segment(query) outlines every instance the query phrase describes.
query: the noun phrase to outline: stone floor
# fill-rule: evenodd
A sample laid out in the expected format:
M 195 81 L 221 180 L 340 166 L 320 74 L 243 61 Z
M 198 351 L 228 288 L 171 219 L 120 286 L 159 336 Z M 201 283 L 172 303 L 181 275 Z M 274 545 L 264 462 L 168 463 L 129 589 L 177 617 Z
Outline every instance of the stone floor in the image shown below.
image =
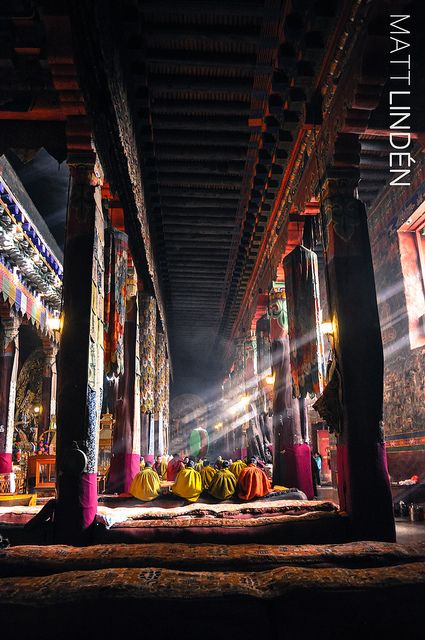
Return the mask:
M 396 518 L 396 527 L 397 543 L 412 543 L 421 541 L 425 541 L 425 521 L 412 522 L 407 518 Z M 322 500 L 331 500 L 338 503 L 338 494 L 336 489 L 332 487 L 323 485 L 318 488 L 318 497 Z
M 425 521 L 413 522 L 406 518 L 396 518 L 396 528 L 397 542 L 402 543 L 412 543 L 421 541 L 425 541 Z

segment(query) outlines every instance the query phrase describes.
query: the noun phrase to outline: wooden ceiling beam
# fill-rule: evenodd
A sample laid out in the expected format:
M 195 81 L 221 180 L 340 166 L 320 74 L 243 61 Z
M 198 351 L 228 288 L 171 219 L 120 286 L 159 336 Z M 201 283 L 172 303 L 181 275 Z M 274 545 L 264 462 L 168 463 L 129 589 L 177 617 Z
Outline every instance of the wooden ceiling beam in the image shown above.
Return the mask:
M 241 161 L 232 161 L 198 162 L 194 161 L 190 162 L 182 162 L 156 161 L 156 167 L 157 171 L 163 173 L 181 173 L 215 175 L 243 175 L 245 163 Z
M 256 0 L 233 0 L 229 4 L 228 0 L 215 0 L 210 8 L 206 5 L 200 5 L 199 3 L 188 0 L 180 0 L 178 4 L 179 12 L 186 16 L 199 16 L 207 13 L 213 16 L 232 16 L 250 18 L 255 18 L 260 21 L 264 16 L 264 5 L 262 1 Z M 176 9 L 176 5 L 174 0 L 161 0 L 160 3 L 155 0 L 144 0 L 140 6 L 140 10 L 142 14 L 147 16 L 151 15 L 156 19 L 160 16 L 166 19 L 175 13 Z
M 182 205 L 185 198 L 204 198 L 207 200 L 222 201 L 227 203 L 235 200 L 238 201 L 240 197 L 239 190 L 208 188 L 203 189 L 199 188 L 179 187 L 178 186 L 172 187 L 163 186 L 160 191 L 161 197 L 161 202 L 164 197 L 170 196 L 168 197 L 181 198 Z
M 154 100 L 151 105 L 151 111 L 153 115 L 164 114 L 168 116 L 172 114 L 199 114 L 228 115 L 238 115 L 248 117 L 251 111 L 249 102 L 243 101 L 232 101 L 232 102 L 216 100 L 192 100 L 161 97 Z
M 193 131 L 159 130 L 154 133 L 155 145 L 159 144 L 182 145 L 198 144 L 202 146 L 209 145 L 213 147 L 222 146 L 230 146 L 231 148 L 240 147 L 246 148 L 249 143 L 250 132 L 231 131 L 228 133 L 218 133 L 211 131 Z
M 159 185 L 174 186 L 178 186 L 182 185 L 186 186 L 197 185 L 205 185 L 209 187 L 219 186 L 233 187 L 237 189 L 241 189 L 241 178 L 236 176 L 218 175 L 214 175 L 212 176 L 207 174 L 203 175 L 196 174 L 194 175 L 178 173 L 167 173 L 159 172 L 158 177 L 158 181 Z
M 169 160 L 173 161 L 180 160 L 218 160 L 222 161 L 231 160 L 246 160 L 246 149 L 236 146 L 232 146 L 229 139 L 228 144 L 221 149 L 203 144 L 202 138 L 197 145 L 192 145 L 187 142 L 181 146 L 175 146 L 171 144 L 159 143 L 155 145 L 155 157 L 161 160 Z
M 244 117 L 236 116 L 231 116 L 225 117 L 221 116 L 214 118 L 210 115 L 208 118 L 190 115 L 181 115 L 174 117 L 166 117 L 162 115 L 157 115 L 152 118 L 152 124 L 155 131 L 169 131 L 174 132 L 179 130 L 192 132 L 195 131 L 209 132 L 213 131 L 240 132 L 248 134 L 250 130 L 248 122 Z

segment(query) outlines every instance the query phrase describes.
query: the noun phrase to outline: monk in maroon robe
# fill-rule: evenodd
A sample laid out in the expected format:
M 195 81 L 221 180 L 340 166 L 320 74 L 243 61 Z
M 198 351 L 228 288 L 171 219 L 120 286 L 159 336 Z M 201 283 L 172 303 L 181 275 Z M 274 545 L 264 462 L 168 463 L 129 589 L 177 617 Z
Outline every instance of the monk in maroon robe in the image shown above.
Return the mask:
M 180 470 L 184 468 L 185 466 L 182 460 L 180 459 L 178 454 L 173 454 L 172 458 L 169 462 L 167 468 L 167 481 L 174 482 Z

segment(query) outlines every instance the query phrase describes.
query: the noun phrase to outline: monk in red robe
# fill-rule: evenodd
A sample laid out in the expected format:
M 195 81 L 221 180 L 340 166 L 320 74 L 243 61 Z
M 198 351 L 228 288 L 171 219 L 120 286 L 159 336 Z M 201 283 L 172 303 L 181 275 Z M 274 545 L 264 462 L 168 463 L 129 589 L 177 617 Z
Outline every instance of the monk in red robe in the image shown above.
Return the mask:
M 167 481 L 174 482 L 178 474 L 185 466 L 182 460 L 180 459 L 178 454 L 173 454 L 172 458 L 169 462 L 167 468 Z
M 256 457 L 250 458 L 248 466 L 241 470 L 237 484 L 236 493 L 240 499 L 248 501 L 257 498 L 263 497 L 269 493 L 271 489 L 270 482 L 264 472 L 256 466 Z

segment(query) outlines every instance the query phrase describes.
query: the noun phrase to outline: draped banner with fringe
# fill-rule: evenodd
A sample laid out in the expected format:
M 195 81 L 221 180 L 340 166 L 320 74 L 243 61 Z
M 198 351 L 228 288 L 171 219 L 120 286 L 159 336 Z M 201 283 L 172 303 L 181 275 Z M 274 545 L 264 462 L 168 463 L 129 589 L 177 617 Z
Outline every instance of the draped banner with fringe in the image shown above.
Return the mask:
M 106 234 L 105 266 L 105 373 L 110 376 L 114 375 L 118 376 L 124 372 L 124 331 L 126 312 L 126 295 L 128 248 L 128 235 L 115 229 L 109 229 Z
M 319 395 L 323 387 L 324 370 L 323 345 L 320 330 L 318 268 L 317 256 L 314 252 L 299 245 L 283 261 L 285 276 L 289 336 L 290 340 L 290 356 L 293 385 L 293 396 L 299 398 L 304 398 L 309 394 Z

